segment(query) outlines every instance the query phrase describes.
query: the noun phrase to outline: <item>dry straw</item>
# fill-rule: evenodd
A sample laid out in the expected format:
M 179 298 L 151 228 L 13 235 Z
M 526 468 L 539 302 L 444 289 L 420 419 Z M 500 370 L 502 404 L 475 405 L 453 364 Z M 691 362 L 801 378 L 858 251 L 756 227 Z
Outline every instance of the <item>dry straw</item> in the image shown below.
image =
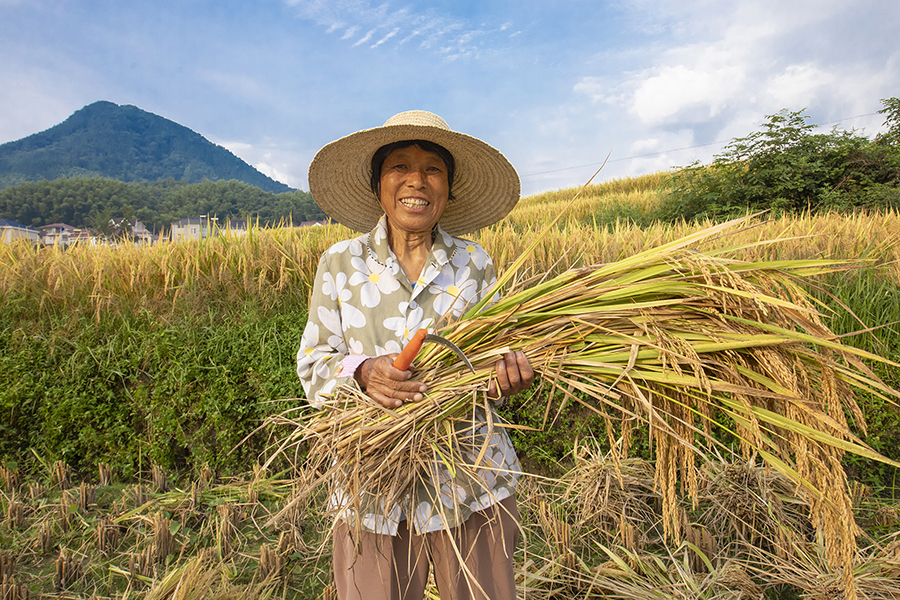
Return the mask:
M 427 398 L 389 411 L 349 385 L 335 391 L 326 410 L 310 411 L 299 418 L 286 414 L 279 419 L 297 426 L 280 448 L 306 441 L 321 481 L 337 477 L 352 507 L 366 494 L 375 494 L 389 503 L 402 500 L 435 463 L 444 463 L 451 473 L 480 477 L 484 447 L 474 463 L 460 459 L 456 423 L 467 421 L 479 406 L 491 415 L 485 393 L 498 355 L 510 349 L 523 350 L 543 382 L 549 403 L 556 392 L 601 414 L 627 449 L 634 418 L 647 423 L 656 457 L 654 483 L 663 500 L 663 532 L 677 541 L 682 535 L 682 519 L 676 503 L 680 493 L 698 499 L 696 456 L 716 447 L 713 429 L 731 426 L 746 459 L 757 457 L 796 485 L 809 503 L 811 520 L 825 539 L 828 565 L 840 570 L 849 597 L 855 597 L 852 569 L 858 532 L 841 460 L 846 451 L 886 462 L 851 433 L 846 414 L 862 427 L 863 416 L 853 397 L 857 388 L 885 397 L 897 394 L 883 385 L 862 360 L 890 361 L 842 344 L 825 325 L 805 286 L 811 276 L 855 267 L 846 261 L 804 260 L 743 262 L 732 258 L 741 248 L 700 252 L 701 242 L 722 236 L 748 220 L 742 219 L 709 228 L 612 263 L 571 269 L 549 280 L 516 281 L 530 248 L 500 278 L 500 300 L 482 302 L 439 332 L 463 349 L 477 369 L 468 374 L 450 352 L 434 345 L 419 355 L 416 377 L 428 385 Z

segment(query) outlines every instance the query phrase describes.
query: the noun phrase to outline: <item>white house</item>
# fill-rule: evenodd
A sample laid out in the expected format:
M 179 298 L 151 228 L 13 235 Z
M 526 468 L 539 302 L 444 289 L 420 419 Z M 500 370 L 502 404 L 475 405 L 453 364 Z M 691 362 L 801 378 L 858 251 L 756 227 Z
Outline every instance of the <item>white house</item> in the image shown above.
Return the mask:
M 45 245 L 50 246 L 58 245 L 62 247 L 68 246 L 76 235 L 76 228 L 70 225 L 62 223 L 55 223 L 36 228 L 40 231 L 41 236 L 41 240 Z
M 226 234 L 234 236 L 240 236 L 246 234 L 249 226 L 246 220 L 240 220 L 227 218 L 221 225 L 217 217 L 209 217 L 203 215 L 184 219 L 171 223 L 171 241 L 204 239 L 213 235 L 221 235 Z
M 192 240 L 198 240 L 207 238 L 210 234 L 210 220 L 205 217 L 192 217 L 171 223 L 171 241 Z
M 222 229 L 222 233 L 234 236 L 240 236 L 248 233 L 248 224 L 246 220 L 238 220 L 226 219 L 225 225 Z
M 19 239 L 26 239 L 36 244 L 41 242 L 41 236 L 39 231 L 31 227 L 28 227 L 14 221 L 4 219 L 0 219 L 0 241 L 7 244 Z

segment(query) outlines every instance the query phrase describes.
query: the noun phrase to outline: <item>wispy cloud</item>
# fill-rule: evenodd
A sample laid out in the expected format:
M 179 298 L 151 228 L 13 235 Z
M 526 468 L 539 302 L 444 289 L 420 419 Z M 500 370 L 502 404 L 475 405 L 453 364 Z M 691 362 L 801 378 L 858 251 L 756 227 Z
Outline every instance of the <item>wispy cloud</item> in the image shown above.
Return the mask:
M 375 30 L 373 29 L 368 31 L 365 35 L 353 44 L 354 47 L 359 46 L 369 41 L 373 37 Z
M 508 20 L 496 26 L 483 23 L 475 26 L 466 19 L 431 8 L 421 9 L 406 5 L 394 5 L 391 1 L 378 3 L 361 0 L 283 0 L 295 9 L 299 17 L 313 21 L 324 27 L 328 34 L 343 29 L 342 40 L 352 41 L 351 47 L 362 46 L 373 40 L 377 40 L 368 47 L 373 49 L 388 45 L 390 41 L 398 46 L 417 39 L 421 48 L 434 50 L 450 60 L 478 55 L 490 34 L 505 32 L 513 25 Z M 358 31 L 367 31 L 362 37 L 357 38 Z M 505 34 L 500 39 L 507 39 L 512 36 Z
M 370 47 L 375 48 L 383 44 L 389 40 L 397 35 L 399 31 L 399 28 L 396 28 L 383 37 L 377 42 Z

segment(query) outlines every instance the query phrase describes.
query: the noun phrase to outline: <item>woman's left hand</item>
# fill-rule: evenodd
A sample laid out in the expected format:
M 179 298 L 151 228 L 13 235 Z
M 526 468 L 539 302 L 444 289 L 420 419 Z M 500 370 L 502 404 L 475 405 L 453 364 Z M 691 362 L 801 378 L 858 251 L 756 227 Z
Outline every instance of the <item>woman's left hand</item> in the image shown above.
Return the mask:
M 528 359 L 522 351 L 508 352 L 495 365 L 495 379 L 491 381 L 487 397 L 494 399 L 501 397 L 510 397 L 532 386 L 534 379 L 534 372 Z

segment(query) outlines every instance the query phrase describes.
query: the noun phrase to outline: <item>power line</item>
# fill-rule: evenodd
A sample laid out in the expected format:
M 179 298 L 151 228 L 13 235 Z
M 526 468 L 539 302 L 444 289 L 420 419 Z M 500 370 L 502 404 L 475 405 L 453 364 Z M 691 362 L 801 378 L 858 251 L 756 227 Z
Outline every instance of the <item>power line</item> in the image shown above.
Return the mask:
M 609 160 L 604 162 L 610 163 L 657 156 L 663 154 L 688 150 L 727 143 L 727 141 L 716 141 L 682 148 L 670 149 L 640 155 L 636 155 Z M 532 173 L 521 175 L 522 178 L 565 171 L 597 166 L 603 164 L 604 160 L 597 162 Z M 845 118 L 829 122 L 822 123 L 816 126 L 821 126 L 834 124 L 853 119 L 875 115 L 879 112 L 874 112 Z
M 725 142 L 718 141 L 689 147 L 659 151 L 652 153 L 619 158 L 606 161 L 608 163 L 618 162 L 632 159 L 656 156 L 665 153 L 698 148 L 713 145 L 725 143 Z M 539 172 L 523 175 L 520 177 L 527 177 L 544 174 L 589 167 L 601 165 L 604 161 L 586 164 Z

